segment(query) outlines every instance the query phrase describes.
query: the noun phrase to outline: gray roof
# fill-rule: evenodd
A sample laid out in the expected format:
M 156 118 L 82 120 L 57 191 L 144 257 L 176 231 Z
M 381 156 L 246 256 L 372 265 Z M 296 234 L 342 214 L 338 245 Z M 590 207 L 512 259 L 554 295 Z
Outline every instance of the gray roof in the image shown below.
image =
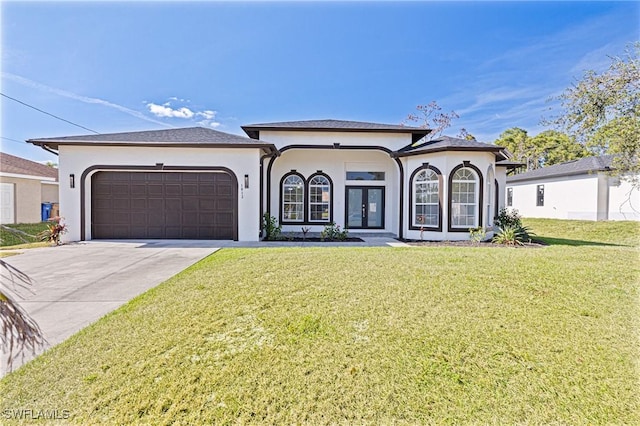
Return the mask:
M 412 144 L 400 149 L 397 153 L 398 157 L 417 155 L 434 152 L 445 151 L 482 151 L 499 152 L 504 151 L 502 147 L 496 145 L 479 142 L 475 140 L 469 140 L 447 136 L 441 136 L 437 138 L 430 140 L 418 145 Z
M 614 155 L 604 155 L 600 156 L 587 157 L 537 169 L 527 172 L 514 175 L 507 178 L 508 183 L 548 178 L 553 177 L 577 175 L 609 170 L 612 166 Z
M 35 145 L 45 146 L 56 150 L 59 145 L 105 145 L 128 146 L 191 146 L 214 147 L 230 146 L 237 147 L 261 147 L 275 150 L 274 146 L 266 142 L 202 127 L 189 127 L 185 128 L 102 134 L 96 134 L 47 138 L 31 139 L 26 141 Z
M 421 128 L 401 125 L 342 120 L 324 119 L 322 120 L 309 120 L 267 123 L 252 124 L 241 126 L 244 131 L 252 138 L 259 138 L 259 132 L 263 130 L 314 131 L 349 132 L 376 132 L 399 133 L 411 133 L 416 141 L 428 134 L 432 130 Z
M 0 153 L 0 172 L 25 175 L 48 178 L 52 178 L 58 181 L 58 169 L 26 159 L 5 153 Z

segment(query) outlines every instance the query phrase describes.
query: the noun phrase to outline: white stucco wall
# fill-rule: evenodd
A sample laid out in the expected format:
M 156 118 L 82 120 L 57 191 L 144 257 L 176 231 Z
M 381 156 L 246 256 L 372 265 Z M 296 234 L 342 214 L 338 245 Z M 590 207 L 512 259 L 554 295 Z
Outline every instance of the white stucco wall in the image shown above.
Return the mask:
M 486 227 L 486 213 L 488 208 L 494 209 L 494 197 L 487 199 L 486 193 L 487 173 L 490 167 L 499 178 L 503 179 L 504 172 L 499 169 L 494 169 L 495 155 L 487 152 L 440 152 L 426 155 L 404 157 L 403 162 L 405 169 L 405 214 L 407 218 L 405 238 L 417 240 L 421 238 L 420 231 L 408 229 L 413 218 L 409 217 L 409 191 L 412 191 L 410 180 L 412 173 L 426 162 L 439 169 L 443 177 L 442 232 L 424 231 L 421 237 L 425 240 L 448 240 L 452 241 L 469 239 L 468 231 L 460 232 L 448 232 L 448 218 L 449 204 L 448 199 L 449 185 L 448 181 L 451 171 L 466 160 L 479 169 L 482 175 L 483 185 L 480 189 L 483 193 L 483 203 L 482 208 L 483 216 L 481 225 Z M 488 229 L 487 238 L 493 237 L 492 229 Z
M 523 217 L 592 220 L 598 220 L 598 204 L 603 195 L 599 195 L 599 174 L 586 174 L 580 175 L 550 178 L 533 181 L 517 182 L 508 182 L 506 188 L 513 187 L 513 208 L 517 209 Z M 536 206 L 538 185 L 544 185 L 544 206 Z
M 226 167 L 234 172 L 238 181 L 238 240 L 243 241 L 257 241 L 259 237 L 259 159 L 262 151 L 257 148 L 200 148 L 146 147 L 60 146 L 59 153 L 60 203 L 60 215 L 65 218 L 68 230 L 64 237 L 64 241 L 78 241 L 80 237 L 80 204 L 81 176 L 85 170 L 96 165 L 153 166 L 157 163 L 162 163 L 166 166 L 195 166 L 210 167 L 215 166 Z M 91 239 L 91 173 L 85 178 L 85 239 Z M 70 174 L 75 174 L 75 188 L 70 188 L 69 179 Z M 245 174 L 249 175 L 249 188 L 243 188 Z
M 273 144 L 279 149 L 285 146 L 297 144 L 318 145 L 332 145 L 337 142 L 342 145 L 361 146 L 382 146 L 394 151 L 404 147 L 411 143 L 411 134 L 401 133 L 384 133 L 362 132 L 321 132 L 299 131 L 281 131 L 265 130 L 260 132 L 260 140 Z
M 383 230 L 357 229 L 349 230 L 354 234 L 362 232 L 392 232 L 397 235 L 398 229 L 398 212 L 399 169 L 394 160 L 385 152 L 368 150 L 318 149 L 292 149 L 284 152 L 273 164 L 271 175 L 271 194 L 270 213 L 280 221 L 279 213 L 280 209 L 280 183 L 283 176 L 293 170 L 303 175 L 305 179 L 320 170 L 331 178 L 333 185 L 333 221 L 343 229 L 345 224 L 345 186 L 385 186 L 385 226 Z M 374 171 L 385 172 L 385 181 L 346 181 L 346 171 Z M 325 225 L 283 225 L 282 231 L 300 233 L 302 226 L 309 227 L 311 232 L 321 232 Z
M 608 220 L 631 220 L 640 221 L 640 191 L 634 189 L 628 181 L 617 179 L 619 178 L 607 178 L 609 192 L 609 196 L 607 201 L 608 213 Z

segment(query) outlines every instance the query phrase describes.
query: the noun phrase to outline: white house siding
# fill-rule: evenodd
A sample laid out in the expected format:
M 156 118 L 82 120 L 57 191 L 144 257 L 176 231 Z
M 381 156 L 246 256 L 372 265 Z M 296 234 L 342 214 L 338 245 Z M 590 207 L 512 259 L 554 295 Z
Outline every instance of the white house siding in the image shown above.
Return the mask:
M 77 146 L 61 145 L 59 149 L 60 157 L 59 174 L 60 178 L 60 215 L 65 218 L 68 231 L 63 237 L 63 241 L 77 241 L 81 239 L 80 213 L 81 209 L 80 202 L 81 176 L 86 169 L 98 165 L 109 165 L 128 166 L 152 166 L 162 162 L 165 166 L 208 167 L 216 166 L 228 168 L 234 172 L 238 181 L 238 240 L 243 241 L 257 241 L 259 237 L 259 159 L 262 152 L 257 148 L 200 148 L 97 146 Z M 85 178 L 85 239 L 91 240 L 91 175 L 100 170 L 95 170 Z M 250 188 L 244 188 L 244 175 L 249 175 Z M 75 188 L 70 188 L 70 174 L 75 175 Z
M 513 208 L 517 209 L 523 217 L 542 218 L 595 220 L 599 218 L 598 209 L 599 199 L 604 195 L 599 195 L 599 190 L 602 186 L 598 174 L 578 175 L 540 179 L 534 181 L 514 182 L 507 183 L 506 188 L 513 188 Z M 544 185 L 544 206 L 536 206 L 538 185 Z
M 274 161 L 271 172 L 271 198 L 269 208 L 270 214 L 280 220 L 280 185 L 282 177 L 294 169 L 306 179 L 320 170 L 330 178 L 333 184 L 333 204 L 332 209 L 334 222 L 344 228 L 345 222 L 345 186 L 385 186 L 385 207 L 384 230 L 354 229 L 349 232 L 355 234 L 362 232 L 387 232 L 398 233 L 398 223 L 399 207 L 398 203 L 399 179 L 399 169 L 395 161 L 386 152 L 373 150 L 321 149 L 291 149 L 285 151 Z M 346 181 L 346 171 L 376 171 L 385 173 L 385 181 Z M 321 232 L 325 224 L 312 225 L 302 224 L 297 225 L 283 225 L 282 231 L 300 233 L 303 226 L 310 228 L 310 232 Z
M 0 176 L 0 180 L 5 186 L 5 190 L 9 185 L 13 185 L 13 207 L 7 205 L 5 209 L 13 208 L 14 215 L 6 217 L 3 213 L 2 223 L 36 223 L 41 221 L 41 197 L 42 185 L 41 183 L 42 177 L 32 176 L 17 177 L 17 175 L 11 176 Z
M 411 142 L 411 135 L 407 133 L 386 133 L 364 132 L 354 132 L 290 131 L 282 131 L 264 130 L 260 132 L 260 140 L 268 143 L 272 143 L 279 149 L 285 146 L 297 144 L 314 145 L 331 145 L 338 143 L 342 145 L 359 146 L 378 146 L 385 147 L 392 151 L 398 150 L 410 144 Z
M 640 191 L 637 189 L 633 189 L 629 182 L 615 178 L 608 178 L 608 184 L 609 196 L 607 201 L 608 213 L 608 220 L 631 220 L 640 221 Z
M 487 171 L 491 168 L 500 185 L 501 193 L 504 188 L 504 176 L 506 172 L 504 168 L 494 168 L 495 158 L 494 153 L 467 151 L 469 152 L 458 152 L 450 151 L 416 156 L 404 157 L 403 162 L 405 169 L 405 195 L 404 199 L 405 205 L 404 209 L 406 218 L 405 225 L 405 239 L 421 239 L 420 231 L 409 229 L 413 218 L 409 216 L 409 192 L 412 191 L 410 179 L 413 172 L 425 163 L 437 168 L 442 174 L 443 193 L 442 214 L 442 232 L 426 231 L 422 232 L 422 240 L 469 240 L 469 232 L 448 232 L 448 214 L 449 208 L 448 195 L 449 189 L 448 182 L 451 171 L 465 161 L 469 161 L 482 172 L 483 187 L 479 190 L 483 191 L 483 222 L 478 225 L 486 227 L 486 216 L 487 208 L 494 212 L 495 206 L 495 200 L 493 194 L 488 200 L 486 195 Z M 489 228 L 487 238 L 492 237 L 493 233 Z M 503 199 L 499 199 L 499 207 L 503 206 Z

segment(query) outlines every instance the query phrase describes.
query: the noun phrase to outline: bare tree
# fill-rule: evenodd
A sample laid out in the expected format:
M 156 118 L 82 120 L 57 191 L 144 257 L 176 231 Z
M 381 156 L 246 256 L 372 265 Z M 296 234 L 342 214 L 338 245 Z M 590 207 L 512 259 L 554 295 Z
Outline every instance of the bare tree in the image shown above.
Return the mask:
M 418 105 L 416 108 L 417 113 L 410 113 L 402 123 L 402 125 L 416 125 L 421 128 L 432 130 L 427 137 L 428 140 L 434 139 L 441 135 L 444 130 L 450 127 L 452 120 L 459 118 L 458 114 L 453 111 L 446 113 L 441 112 L 442 109 L 435 100 L 426 105 Z
M 31 278 L 19 270 L 0 259 L 0 327 L 2 331 L 0 335 L 0 348 L 2 352 L 7 354 L 7 369 L 11 371 L 14 359 L 21 354 L 24 359 L 25 352 L 29 350 L 34 353 L 37 348 L 42 346 L 46 341 L 40 328 L 33 318 L 28 315 L 16 302 L 15 297 L 22 297 L 22 292 L 26 291 L 32 293 L 31 287 L 32 283 Z M 10 289 L 5 286 L 10 283 Z

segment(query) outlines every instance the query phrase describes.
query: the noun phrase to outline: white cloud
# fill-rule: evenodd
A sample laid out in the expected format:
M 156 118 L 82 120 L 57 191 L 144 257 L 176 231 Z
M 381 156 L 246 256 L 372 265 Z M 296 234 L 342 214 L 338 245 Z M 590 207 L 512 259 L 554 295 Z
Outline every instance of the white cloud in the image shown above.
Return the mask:
M 196 123 L 202 126 L 205 127 L 217 128 L 222 124 L 219 122 L 217 122 L 213 120 L 201 120 L 203 121 L 199 121 Z
M 188 119 L 192 118 L 196 115 L 193 111 L 186 107 L 182 107 L 175 109 L 171 108 L 169 102 L 159 105 L 151 102 L 147 103 L 147 107 L 151 113 L 158 117 L 169 118 L 181 118 Z
M 211 120 L 216 116 L 217 112 L 216 111 L 208 110 L 204 110 L 206 111 L 197 112 L 196 115 L 202 117 L 206 120 Z
M 200 119 L 200 121 L 196 121 L 196 124 L 205 127 L 216 128 L 222 124 L 215 120 L 218 111 L 207 109 L 200 111 L 189 108 L 185 106 L 175 107 L 172 106 L 172 102 L 188 102 L 181 98 L 173 96 L 166 102 L 159 104 L 152 102 L 144 102 L 150 113 L 162 118 L 174 118 L 190 120 L 193 119 Z

